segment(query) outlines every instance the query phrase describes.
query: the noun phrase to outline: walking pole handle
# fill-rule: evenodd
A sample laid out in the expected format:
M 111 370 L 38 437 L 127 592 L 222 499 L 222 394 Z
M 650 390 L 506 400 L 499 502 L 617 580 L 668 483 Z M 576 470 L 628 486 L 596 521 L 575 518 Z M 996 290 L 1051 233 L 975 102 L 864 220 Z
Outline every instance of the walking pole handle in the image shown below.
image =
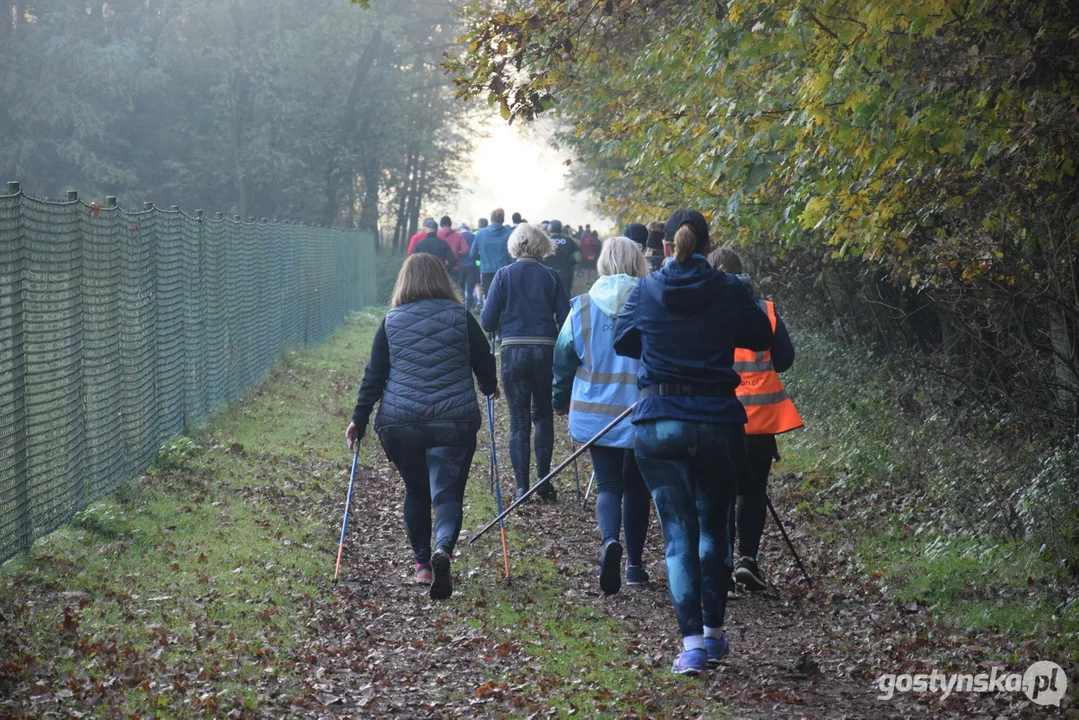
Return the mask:
M 534 485 L 517 500 L 486 525 L 469 540 L 469 544 L 473 544 L 494 526 L 502 522 L 504 518 L 525 501 L 541 487 L 548 482 L 577 458 L 590 448 L 611 430 L 632 413 L 636 406 L 635 402 L 586 443 L 582 445 L 569 457 L 542 479 Z

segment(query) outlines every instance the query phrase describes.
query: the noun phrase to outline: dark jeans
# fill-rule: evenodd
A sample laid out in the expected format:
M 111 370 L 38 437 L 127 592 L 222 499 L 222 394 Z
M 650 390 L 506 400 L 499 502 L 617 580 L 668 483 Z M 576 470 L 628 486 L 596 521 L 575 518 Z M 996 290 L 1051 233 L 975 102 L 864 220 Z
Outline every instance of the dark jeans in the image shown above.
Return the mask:
M 558 274 L 562 285 L 568 297 L 572 299 L 574 296 L 573 289 L 575 274 L 574 270 L 570 270 L 566 271 L 559 271 Z
M 651 497 L 640 473 L 633 450 L 615 447 L 593 446 L 590 450 L 596 477 L 597 494 L 596 507 L 596 517 L 604 546 L 610 540 L 619 540 L 621 525 L 625 527 L 627 564 L 637 566 L 642 565 L 642 554 L 650 515 Z
M 501 373 L 510 416 L 510 452 L 517 488 L 522 491 L 530 487 L 530 431 L 534 425 L 537 479 L 549 474 L 553 452 L 553 420 L 552 397 L 553 369 L 553 345 L 525 345 L 502 345 L 501 350 Z
M 738 556 L 756 559 L 766 519 L 767 505 L 767 483 L 773 459 L 778 457 L 775 435 L 746 435 L 746 457 L 736 486 L 737 498 L 731 505 L 729 519 L 730 544 L 734 548 L 736 533 L 738 540 Z
M 466 257 L 461 261 L 467 263 L 472 263 L 459 268 L 459 289 L 467 309 L 471 310 L 476 304 L 473 291 L 474 287 L 479 281 L 479 271 L 475 264 Z
M 655 502 L 665 541 L 669 589 L 682 637 L 702 634 L 704 625 L 718 629 L 724 622 L 728 573 L 731 562 L 727 519 L 730 502 L 745 455 L 744 426 L 667 420 L 637 423 L 635 451 L 639 467 Z
M 476 447 L 476 433 L 462 423 L 430 423 L 430 424 L 384 428 L 379 436 L 387 455 L 401 473 L 405 485 L 404 516 L 407 532 L 416 563 L 429 563 L 432 550 L 431 537 L 432 533 L 431 512 L 434 507 L 435 548 L 443 548 L 452 553 L 462 526 L 462 504 L 467 479 Z

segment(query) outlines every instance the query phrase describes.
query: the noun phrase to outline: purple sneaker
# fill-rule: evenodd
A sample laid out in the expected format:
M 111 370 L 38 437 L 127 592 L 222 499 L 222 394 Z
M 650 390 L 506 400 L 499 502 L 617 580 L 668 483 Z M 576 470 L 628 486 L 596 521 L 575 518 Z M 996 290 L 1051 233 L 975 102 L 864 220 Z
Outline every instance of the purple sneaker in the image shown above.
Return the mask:
M 716 666 L 729 655 L 729 642 L 727 637 L 724 632 L 719 639 L 706 637 L 704 641 L 707 658 L 707 664 L 710 666 Z
M 706 670 L 708 665 L 708 655 L 704 649 L 692 649 L 681 652 L 672 665 L 672 670 L 675 674 L 688 675 L 696 675 Z

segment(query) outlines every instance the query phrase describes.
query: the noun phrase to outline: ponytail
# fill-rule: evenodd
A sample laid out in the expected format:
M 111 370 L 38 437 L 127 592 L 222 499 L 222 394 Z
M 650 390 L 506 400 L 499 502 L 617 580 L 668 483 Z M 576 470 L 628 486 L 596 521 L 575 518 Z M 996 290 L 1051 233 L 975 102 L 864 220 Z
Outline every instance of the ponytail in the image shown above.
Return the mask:
M 687 261 L 693 254 L 697 248 L 698 238 L 688 223 L 678 228 L 673 241 L 673 255 L 676 261 L 681 262 Z

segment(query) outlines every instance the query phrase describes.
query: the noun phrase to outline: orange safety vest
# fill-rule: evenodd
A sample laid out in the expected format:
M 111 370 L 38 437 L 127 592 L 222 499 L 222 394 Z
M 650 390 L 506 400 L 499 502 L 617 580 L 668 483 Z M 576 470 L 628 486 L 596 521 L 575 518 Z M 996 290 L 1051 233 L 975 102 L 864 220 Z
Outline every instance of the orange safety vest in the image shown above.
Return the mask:
M 770 351 L 756 352 L 741 348 L 735 348 L 733 369 L 740 374 L 741 382 L 735 393 L 745 408 L 748 418 L 745 429 L 747 435 L 781 434 L 801 427 L 805 424 L 796 409 L 773 366 Z M 770 301 L 764 302 L 773 333 L 777 327 L 774 304 Z

